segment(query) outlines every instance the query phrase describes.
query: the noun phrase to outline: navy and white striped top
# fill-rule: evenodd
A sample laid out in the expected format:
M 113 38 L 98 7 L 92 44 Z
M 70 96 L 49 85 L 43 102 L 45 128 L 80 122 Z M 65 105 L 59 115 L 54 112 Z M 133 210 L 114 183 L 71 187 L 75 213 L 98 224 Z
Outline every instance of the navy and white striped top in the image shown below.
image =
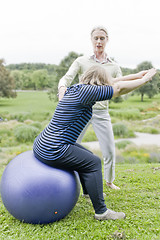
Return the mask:
M 62 100 L 58 104 L 56 108 L 55 112 L 49 124 L 39 135 L 35 140 L 33 148 L 34 152 L 43 159 L 48 160 L 55 160 L 63 156 L 69 147 L 71 145 L 75 144 L 78 137 L 85 126 L 92 116 L 92 107 L 96 101 L 101 101 L 111 99 L 113 95 L 113 88 L 110 86 L 100 86 L 80 84 L 81 85 L 74 85 L 68 88 Z

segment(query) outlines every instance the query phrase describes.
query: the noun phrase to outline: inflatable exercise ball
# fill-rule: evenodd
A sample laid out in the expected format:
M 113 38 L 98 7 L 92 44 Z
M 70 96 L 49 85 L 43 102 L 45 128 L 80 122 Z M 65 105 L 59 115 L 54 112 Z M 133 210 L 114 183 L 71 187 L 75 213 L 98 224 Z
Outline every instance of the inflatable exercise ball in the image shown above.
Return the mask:
M 76 203 L 78 199 L 80 191 L 80 185 L 78 175 L 76 172 L 62 170 L 55 168 L 49 166 L 41 162 L 35 158 L 32 151 L 27 151 L 15 157 L 7 166 L 3 173 L 1 180 L 1 194 L 2 200 L 7 210 L 16 218 L 22 221 L 29 223 L 38 224 L 38 223 L 42 224 L 57 221 L 63 218 L 72 210 Z

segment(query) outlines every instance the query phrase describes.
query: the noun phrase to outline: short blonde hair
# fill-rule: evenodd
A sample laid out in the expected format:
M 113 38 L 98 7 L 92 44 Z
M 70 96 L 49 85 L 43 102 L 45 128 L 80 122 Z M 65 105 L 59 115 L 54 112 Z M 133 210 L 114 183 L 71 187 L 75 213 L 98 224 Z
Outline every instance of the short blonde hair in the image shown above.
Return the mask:
M 95 66 L 97 65 L 90 67 L 82 76 L 80 80 L 80 83 L 92 85 L 112 85 L 112 82 L 111 77 L 103 67 L 99 66 Z
M 91 32 L 91 37 L 93 33 L 93 32 L 97 30 L 102 31 L 104 31 L 108 39 L 108 31 L 105 27 L 101 26 L 97 26 L 93 28 Z

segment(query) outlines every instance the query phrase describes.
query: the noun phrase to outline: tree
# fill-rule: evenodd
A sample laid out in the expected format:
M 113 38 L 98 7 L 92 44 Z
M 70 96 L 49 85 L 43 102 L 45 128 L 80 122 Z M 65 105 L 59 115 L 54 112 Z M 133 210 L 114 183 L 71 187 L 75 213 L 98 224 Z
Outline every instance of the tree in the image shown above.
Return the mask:
M 11 71 L 11 76 L 13 77 L 15 84 L 15 89 L 22 89 L 23 87 L 22 74 L 20 70 L 15 70 Z
M 16 93 L 13 91 L 14 87 L 14 80 L 10 74 L 10 72 L 5 68 L 4 64 L 4 60 L 2 59 L 0 59 L 0 97 L 5 97 L 9 98 L 10 97 L 16 97 Z
M 64 67 L 68 70 L 69 66 L 70 67 L 74 60 L 80 56 L 82 56 L 82 54 L 78 54 L 72 51 L 73 52 L 71 52 L 65 57 L 63 58 L 65 59 L 62 59 L 59 65 L 59 66 Z
M 32 80 L 32 76 L 30 75 L 32 75 L 31 71 L 25 70 L 20 70 L 21 74 L 22 89 L 35 89 L 35 85 L 33 81 Z
M 56 65 L 52 64 L 38 63 L 22 63 L 18 64 L 11 64 L 6 66 L 7 69 L 11 71 L 16 70 L 20 70 L 20 71 L 22 70 L 33 71 L 31 72 L 42 69 L 46 69 L 48 72 L 49 73 L 53 72 Z
M 75 59 L 82 55 L 83 54 L 78 54 L 72 51 L 72 52 L 69 53 L 68 56 L 64 57 L 64 58 L 60 63 L 56 71 L 57 72 L 57 76 L 59 79 L 60 80 L 65 74 L 68 70 L 71 65 Z M 76 83 L 77 81 L 79 79 L 76 79 Z
M 52 88 L 48 93 L 50 99 L 52 100 L 56 98 L 57 94 L 59 80 L 64 76 L 73 62 L 76 58 L 82 55 L 83 54 L 78 54 L 74 52 L 70 52 L 60 63 L 56 68 L 55 66 L 55 73 L 53 77 L 54 81 Z M 74 83 L 78 82 L 78 78 L 76 77 L 74 81 Z
M 152 81 L 149 82 L 145 85 L 136 90 L 136 92 L 140 94 L 141 96 L 141 100 L 143 103 L 144 95 L 145 94 L 150 98 L 151 98 L 158 93 L 158 81 L 159 77 L 157 73 L 153 78 Z M 151 63 L 152 62 L 145 61 L 141 63 L 137 66 L 136 71 L 137 72 L 144 70 L 146 70 L 154 67 L 153 66 Z
M 49 78 L 47 70 L 37 70 L 33 72 L 32 76 L 32 80 L 35 84 L 35 88 L 38 89 L 42 90 L 43 89 L 47 87 L 49 82 Z

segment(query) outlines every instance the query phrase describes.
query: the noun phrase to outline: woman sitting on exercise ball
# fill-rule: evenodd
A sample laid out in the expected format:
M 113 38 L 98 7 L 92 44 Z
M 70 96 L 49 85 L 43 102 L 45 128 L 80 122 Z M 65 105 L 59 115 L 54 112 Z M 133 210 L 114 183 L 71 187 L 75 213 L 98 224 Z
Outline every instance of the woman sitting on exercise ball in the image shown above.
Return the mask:
M 44 163 L 57 168 L 61 168 L 69 170 L 74 170 L 78 172 L 82 186 L 84 194 L 88 194 L 92 202 L 95 212 L 95 218 L 98 220 L 107 220 L 111 219 L 113 220 L 125 218 L 125 213 L 121 212 L 117 212 L 107 209 L 103 195 L 103 187 L 101 159 L 88 150 L 75 142 L 92 115 L 92 106 L 98 101 L 102 101 L 125 94 L 145 84 L 155 75 L 156 71 L 155 68 L 115 79 L 114 80 L 114 84 L 112 84 L 112 80 L 103 67 L 95 66 L 87 70 L 82 77 L 81 81 L 78 85 L 74 85 L 68 88 L 63 98 L 59 102 L 52 118 L 49 124 L 39 135 L 35 140 L 33 150 L 36 158 L 37 158 Z

